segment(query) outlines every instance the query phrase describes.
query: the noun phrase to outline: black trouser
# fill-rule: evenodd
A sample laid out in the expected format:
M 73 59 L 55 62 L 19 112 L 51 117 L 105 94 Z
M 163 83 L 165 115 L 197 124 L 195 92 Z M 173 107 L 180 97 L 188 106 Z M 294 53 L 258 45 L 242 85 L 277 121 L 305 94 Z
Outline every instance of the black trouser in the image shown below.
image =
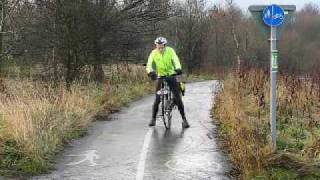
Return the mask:
M 180 92 L 179 85 L 175 77 L 165 77 L 165 79 L 174 95 L 174 103 L 177 105 L 180 112 L 182 118 L 185 119 L 184 105 L 183 104 Z M 157 90 L 158 92 L 161 88 L 161 85 L 164 80 L 164 78 L 160 78 L 162 79 L 158 79 L 156 83 L 156 97 L 153 106 L 152 118 L 155 119 L 157 114 L 160 102 L 160 95 L 157 94 Z

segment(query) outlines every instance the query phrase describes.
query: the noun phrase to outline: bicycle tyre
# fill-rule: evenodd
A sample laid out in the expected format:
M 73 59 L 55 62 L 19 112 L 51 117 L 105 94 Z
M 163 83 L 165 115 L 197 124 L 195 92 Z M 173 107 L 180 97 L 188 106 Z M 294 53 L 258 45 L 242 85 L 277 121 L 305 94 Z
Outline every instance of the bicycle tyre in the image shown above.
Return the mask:
M 168 98 L 164 96 L 166 95 L 162 96 L 162 117 L 164 124 L 164 125 L 166 129 L 170 129 L 171 127 L 172 111 L 173 110 L 168 109 L 170 101 L 171 100 L 167 99 Z
M 167 123 L 168 127 L 166 128 L 170 129 L 171 128 L 172 120 L 172 109 L 167 109 L 167 115 L 166 113 Z M 170 105 L 171 107 L 172 102 L 173 103 L 171 99 L 169 102 L 168 108 Z
M 170 96 L 167 100 L 165 97 L 164 109 L 164 113 L 163 120 L 165 124 L 166 129 L 170 129 L 171 128 L 172 116 L 172 99 Z

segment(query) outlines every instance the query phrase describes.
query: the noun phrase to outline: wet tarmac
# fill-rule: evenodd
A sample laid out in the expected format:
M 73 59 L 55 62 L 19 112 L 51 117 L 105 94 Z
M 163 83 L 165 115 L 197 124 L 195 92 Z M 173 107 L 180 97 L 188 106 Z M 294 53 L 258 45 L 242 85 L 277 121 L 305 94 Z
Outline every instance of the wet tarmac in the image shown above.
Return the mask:
M 71 180 L 128 180 L 132 179 L 141 180 L 183 180 L 187 179 L 200 180 L 212 179 L 221 180 L 231 179 L 226 175 L 230 170 L 230 165 L 227 157 L 221 150 L 217 143 L 216 135 L 217 131 L 210 117 L 210 110 L 212 106 L 213 94 L 217 81 L 207 81 L 196 83 L 188 84 L 186 95 L 183 99 L 185 106 L 186 112 L 191 128 L 183 130 L 181 126 L 181 117 L 176 108 L 174 111 L 172 129 L 166 131 L 161 120 L 157 121 L 157 126 L 150 128 L 147 125 L 151 116 L 151 107 L 154 97 L 149 96 L 131 104 L 120 112 L 112 115 L 112 121 L 99 121 L 94 123 L 89 131 L 89 135 L 81 139 L 74 141 L 71 146 L 66 148 L 59 159 L 57 161 L 56 170 L 49 174 L 30 178 L 34 180 L 60 179 Z

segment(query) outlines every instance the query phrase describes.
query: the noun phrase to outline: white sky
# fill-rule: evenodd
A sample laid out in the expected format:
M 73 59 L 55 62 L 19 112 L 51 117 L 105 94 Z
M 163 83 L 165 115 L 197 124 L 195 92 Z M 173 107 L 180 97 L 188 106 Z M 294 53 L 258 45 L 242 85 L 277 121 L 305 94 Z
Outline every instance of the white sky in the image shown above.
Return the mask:
M 249 6 L 252 5 L 268 5 L 272 4 L 285 5 L 295 5 L 297 6 L 297 10 L 300 10 L 304 5 L 305 4 L 311 2 L 320 6 L 320 0 L 234 0 L 234 1 L 239 7 L 245 11 L 247 11 Z M 216 4 L 223 4 L 224 0 L 207 0 L 207 2 Z

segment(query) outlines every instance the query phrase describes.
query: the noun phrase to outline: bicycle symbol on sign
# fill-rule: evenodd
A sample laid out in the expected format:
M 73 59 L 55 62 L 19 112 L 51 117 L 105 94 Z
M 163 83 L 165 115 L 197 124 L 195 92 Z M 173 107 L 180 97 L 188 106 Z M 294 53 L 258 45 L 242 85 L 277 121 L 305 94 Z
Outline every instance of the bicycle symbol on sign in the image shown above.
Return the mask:
M 282 20 L 284 19 L 284 17 L 281 13 L 275 14 L 272 16 L 271 17 L 271 12 L 269 9 L 265 15 L 265 18 L 272 18 L 272 20 L 279 20 L 277 19 Z

